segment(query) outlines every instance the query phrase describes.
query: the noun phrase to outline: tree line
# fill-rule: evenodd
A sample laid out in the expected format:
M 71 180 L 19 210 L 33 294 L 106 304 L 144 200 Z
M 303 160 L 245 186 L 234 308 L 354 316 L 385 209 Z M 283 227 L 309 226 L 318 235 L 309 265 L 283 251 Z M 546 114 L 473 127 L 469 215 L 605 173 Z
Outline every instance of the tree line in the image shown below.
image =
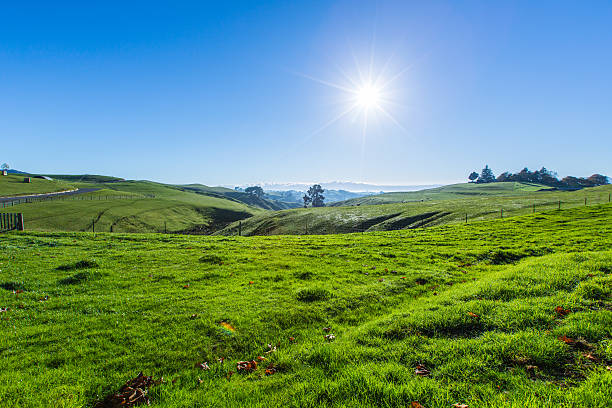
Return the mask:
M 592 187 L 609 184 L 609 177 L 599 174 L 594 174 L 589 177 L 579 177 L 569 176 L 559 179 L 556 172 L 547 169 L 543 166 L 540 170 L 530 171 L 527 167 L 517 173 L 504 172 L 497 177 L 495 177 L 492 170 L 486 165 L 480 174 L 474 171 L 469 174 L 468 178 L 470 182 L 481 183 L 504 182 L 524 182 L 535 183 L 558 188 L 577 188 Z

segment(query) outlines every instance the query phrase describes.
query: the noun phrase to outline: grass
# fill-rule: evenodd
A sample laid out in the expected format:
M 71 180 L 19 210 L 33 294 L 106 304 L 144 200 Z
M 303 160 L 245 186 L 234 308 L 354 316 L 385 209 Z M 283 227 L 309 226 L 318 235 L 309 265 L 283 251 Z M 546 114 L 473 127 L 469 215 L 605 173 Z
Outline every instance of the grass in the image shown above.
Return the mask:
M 372 205 L 398 203 L 433 200 L 445 200 L 469 197 L 521 195 L 527 193 L 550 189 L 550 187 L 533 183 L 509 182 L 501 182 L 497 183 L 487 183 L 483 184 L 469 183 L 454 184 L 430 189 L 410 192 L 401 192 L 387 193 L 357 198 L 331 204 L 335 206 L 358 205 Z
M 26 203 L 3 209 L 3 212 L 23 212 L 27 229 L 45 231 L 91 231 L 94 220 L 96 232 L 110 231 L 112 226 L 113 232 L 178 232 L 196 229 L 203 230 L 220 228 L 228 223 L 248 217 L 261 210 L 235 201 L 188 192 L 162 184 L 144 181 L 127 181 L 108 183 L 72 183 L 78 187 L 96 187 L 102 189 L 95 192 L 32 203 Z
M 62 406 L 71 407 L 92 406 L 141 371 L 166 381 L 150 389 L 152 404 L 159 407 L 199 406 L 204 407 L 406 407 L 417 401 L 425 407 L 450 407 L 458 402 L 473 407 L 607 407 L 612 397 L 612 332 L 611 274 L 612 268 L 612 206 L 607 204 L 462 225 L 447 225 L 436 228 L 323 236 L 211 237 L 149 234 L 112 234 L 28 232 L 4 234 L 0 243 L 0 306 L 9 310 L 0 314 L 0 352 L 3 368 L 0 372 L 0 405 L 8 407 Z M 255 359 L 265 357 L 253 373 L 234 373 L 238 361 Z M 206 371 L 195 366 L 205 360 L 211 368 Z M 272 367 L 272 375 L 264 375 L 265 367 Z
M 589 188 L 578 191 L 533 191 L 537 187 L 516 183 L 494 183 L 494 185 L 458 185 L 412 193 L 392 193 L 392 195 L 417 195 L 429 198 L 423 200 L 400 203 L 368 205 L 334 206 L 318 208 L 296 209 L 274 212 L 263 212 L 241 222 L 242 235 L 299 234 L 329 234 L 368 231 L 380 231 L 465 223 L 466 214 L 469 222 L 498 218 L 503 217 L 529 214 L 535 212 L 547 211 L 558 208 L 560 200 L 563 208 L 584 206 L 586 197 L 588 205 L 607 203 L 612 192 L 612 186 Z M 217 233 L 225 235 L 237 235 L 239 226 L 235 222 Z M 459 195 L 448 191 L 463 191 Z M 485 189 L 492 194 L 484 194 Z
M 21 174 L 9 174 L 6 176 L 0 176 L 0 197 L 8 197 L 55 192 L 60 191 L 73 190 L 75 187 L 68 183 L 56 180 L 48 180 L 31 177 L 31 183 L 24 183 L 23 181 L 26 176 Z

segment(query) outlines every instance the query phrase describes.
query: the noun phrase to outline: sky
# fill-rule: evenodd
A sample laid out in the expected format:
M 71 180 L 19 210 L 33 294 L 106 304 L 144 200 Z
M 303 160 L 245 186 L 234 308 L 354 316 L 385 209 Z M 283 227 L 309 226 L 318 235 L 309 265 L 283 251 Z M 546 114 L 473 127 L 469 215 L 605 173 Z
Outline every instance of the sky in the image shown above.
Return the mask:
M 233 184 L 346 181 L 380 184 L 441 184 L 466 180 L 468 173 L 488 165 L 497 173 L 544 166 L 564 175 L 612 174 L 612 3 L 608 1 L 306 1 L 88 2 L 5 2 L 0 13 L 0 161 L 27 172 L 54 174 L 99 174 L 172 183 Z M 355 93 L 364 87 L 377 96 L 355 107 Z

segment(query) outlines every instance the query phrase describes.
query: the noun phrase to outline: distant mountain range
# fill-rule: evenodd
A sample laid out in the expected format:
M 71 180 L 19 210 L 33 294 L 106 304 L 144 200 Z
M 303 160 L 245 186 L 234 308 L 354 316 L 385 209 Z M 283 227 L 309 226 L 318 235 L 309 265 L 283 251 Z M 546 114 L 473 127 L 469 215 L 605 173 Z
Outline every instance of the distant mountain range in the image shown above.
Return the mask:
M 440 187 L 440 184 L 422 185 L 391 185 L 373 184 L 353 182 L 334 181 L 318 183 L 326 190 L 342 190 L 347 192 L 364 193 L 398 192 L 415 191 L 431 188 Z M 316 183 L 260 183 L 258 184 L 240 185 L 239 187 L 244 188 L 256 185 L 260 186 L 266 191 L 285 191 L 294 190 L 302 192 L 306 191 L 311 186 Z M 230 188 L 235 186 L 226 186 Z

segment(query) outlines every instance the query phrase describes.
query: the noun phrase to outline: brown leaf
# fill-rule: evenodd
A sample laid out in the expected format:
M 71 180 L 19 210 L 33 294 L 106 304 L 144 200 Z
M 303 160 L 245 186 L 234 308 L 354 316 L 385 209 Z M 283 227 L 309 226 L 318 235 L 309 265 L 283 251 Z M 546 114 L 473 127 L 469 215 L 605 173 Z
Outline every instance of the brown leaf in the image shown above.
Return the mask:
M 325 327 L 324 326 L 323 331 L 328 332 L 329 332 L 333 329 L 330 327 Z
M 253 372 L 257 370 L 258 363 L 254 360 L 250 360 L 252 361 L 239 361 L 237 364 L 237 371 L 240 372 L 244 372 L 248 373 Z
M 148 392 L 148 388 L 158 383 L 149 376 L 144 376 L 141 371 L 138 376 L 126 382 L 117 393 L 112 394 L 108 396 L 102 401 L 98 402 L 95 406 L 97 408 L 114 408 L 131 407 L 142 404 L 150 405 L 150 401 L 147 394 Z
M 457 404 L 453 404 L 452 407 L 457 408 L 469 408 L 467 404 L 455 403 Z
M 569 345 L 573 345 L 576 341 L 573 339 L 566 337 L 568 336 L 563 335 L 563 336 L 558 337 L 558 341 L 559 340 Z
M 558 306 L 554 309 L 556 313 L 556 315 L 560 317 L 568 315 L 568 314 L 572 312 L 568 309 L 564 309 L 562 306 Z
M 467 314 L 472 317 L 477 318 L 479 317 L 479 315 L 472 312 L 468 312 Z
M 255 282 L 253 281 L 249 281 L 249 285 L 253 285 Z
M 416 375 L 422 376 L 426 376 L 430 375 L 430 371 L 423 365 L 422 364 L 418 364 L 416 367 L 415 372 Z
M 588 353 L 584 353 L 583 356 L 589 360 L 593 362 L 597 363 L 601 360 L 595 356 L 591 353 L 590 352 Z
M 412 402 L 411 403 L 410 408 L 424 408 L 423 404 L 422 406 L 418 401 L 414 401 Z

